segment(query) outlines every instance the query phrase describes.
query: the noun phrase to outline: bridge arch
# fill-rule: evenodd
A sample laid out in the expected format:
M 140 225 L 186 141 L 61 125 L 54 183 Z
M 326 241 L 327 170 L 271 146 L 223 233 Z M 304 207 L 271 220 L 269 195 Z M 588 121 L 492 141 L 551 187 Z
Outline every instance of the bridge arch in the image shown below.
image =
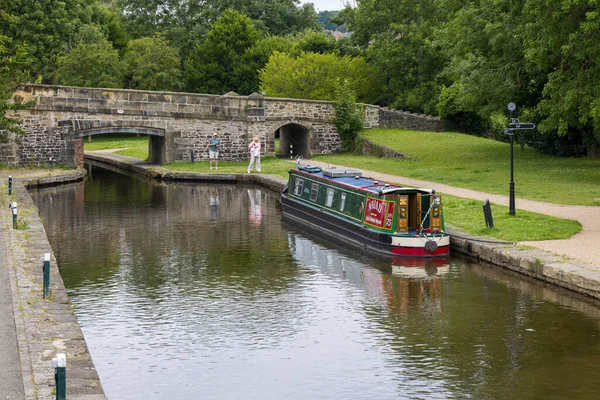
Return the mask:
M 313 153 L 313 144 L 315 141 L 316 131 L 314 127 L 304 122 L 296 120 L 281 121 L 269 128 L 269 133 L 275 138 L 279 137 L 279 151 L 276 155 L 283 157 L 296 157 L 300 155 L 305 158 L 309 158 Z
M 165 162 L 166 156 L 165 135 L 166 129 L 162 126 L 156 126 L 165 124 L 163 123 L 158 124 L 154 121 L 124 120 L 111 121 L 103 120 L 67 120 L 59 122 L 59 126 L 66 126 L 72 135 L 72 138 L 75 142 L 75 152 L 82 155 L 77 157 L 77 162 L 80 166 L 83 162 L 83 138 L 95 135 L 117 133 L 132 133 L 149 135 L 148 154 L 148 159 L 150 163 L 161 164 Z
M 75 139 L 84 137 L 89 136 L 101 134 L 120 133 L 131 133 L 142 134 L 152 136 L 156 136 L 165 137 L 165 130 L 158 128 L 136 127 L 104 127 L 102 128 L 94 128 L 79 130 L 74 132 L 74 137 Z

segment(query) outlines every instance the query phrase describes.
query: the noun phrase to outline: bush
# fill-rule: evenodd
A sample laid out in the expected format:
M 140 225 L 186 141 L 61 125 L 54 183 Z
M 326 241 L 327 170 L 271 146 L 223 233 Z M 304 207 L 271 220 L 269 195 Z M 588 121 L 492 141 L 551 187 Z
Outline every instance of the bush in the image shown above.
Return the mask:
M 347 80 L 341 81 L 338 79 L 336 83 L 335 97 L 336 101 L 336 115 L 334 119 L 334 123 L 340 136 L 343 151 L 349 152 L 357 150 L 360 140 L 357 133 L 363 129 L 363 111 L 356 103 L 356 97 Z

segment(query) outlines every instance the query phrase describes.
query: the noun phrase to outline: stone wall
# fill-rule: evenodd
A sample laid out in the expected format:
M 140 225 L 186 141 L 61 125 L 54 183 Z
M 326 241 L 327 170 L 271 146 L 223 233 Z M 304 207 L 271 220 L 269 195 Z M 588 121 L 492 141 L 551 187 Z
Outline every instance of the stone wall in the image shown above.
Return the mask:
M 369 141 L 365 139 L 362 142 L 361 150 L 361 154 L 367 156 L 379 157 L 400 158 L 406 158 L 406 156 L 402 153 L 386 147 Z
M 430 131 L 439 132 L 444 131 L 444 124 L 440 118 L 421 114 L 415 114 L 403 111 L 393 110 L 385 108 L 381 108 L 379 112 L 379 122 L 378 126 L 382 128 L 400 128 L 421 131 Z

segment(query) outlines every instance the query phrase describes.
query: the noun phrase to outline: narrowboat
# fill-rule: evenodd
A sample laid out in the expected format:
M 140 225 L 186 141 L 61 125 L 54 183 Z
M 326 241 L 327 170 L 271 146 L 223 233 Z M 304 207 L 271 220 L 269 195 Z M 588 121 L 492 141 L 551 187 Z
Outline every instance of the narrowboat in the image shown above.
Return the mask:
M 323 168 L 298 163 L 289 173 L 289 180 L 281 195 L 281 202 L 284 218 L 294 221 L 341 240 L 346 243 L 360 249 L 395 257 L 426 258 L 449 256 L 450 244 L 449 236 L 445 231 L 441 197 L 431 189 L 404 187 L 379 181 L 362 176 L 362 171 L 348 168 Z

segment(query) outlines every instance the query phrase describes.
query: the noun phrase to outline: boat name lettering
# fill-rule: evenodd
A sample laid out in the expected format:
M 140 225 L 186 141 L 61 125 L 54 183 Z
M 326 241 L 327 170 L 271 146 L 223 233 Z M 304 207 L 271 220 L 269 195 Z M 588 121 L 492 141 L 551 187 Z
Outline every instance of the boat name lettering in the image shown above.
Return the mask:
M 384 224 L 384 213 L 386 201 L 369 198 L 367 200 L 366 210 L 364 218 L 364 222 L 368 224 L 376 226 L 381 228 Z

